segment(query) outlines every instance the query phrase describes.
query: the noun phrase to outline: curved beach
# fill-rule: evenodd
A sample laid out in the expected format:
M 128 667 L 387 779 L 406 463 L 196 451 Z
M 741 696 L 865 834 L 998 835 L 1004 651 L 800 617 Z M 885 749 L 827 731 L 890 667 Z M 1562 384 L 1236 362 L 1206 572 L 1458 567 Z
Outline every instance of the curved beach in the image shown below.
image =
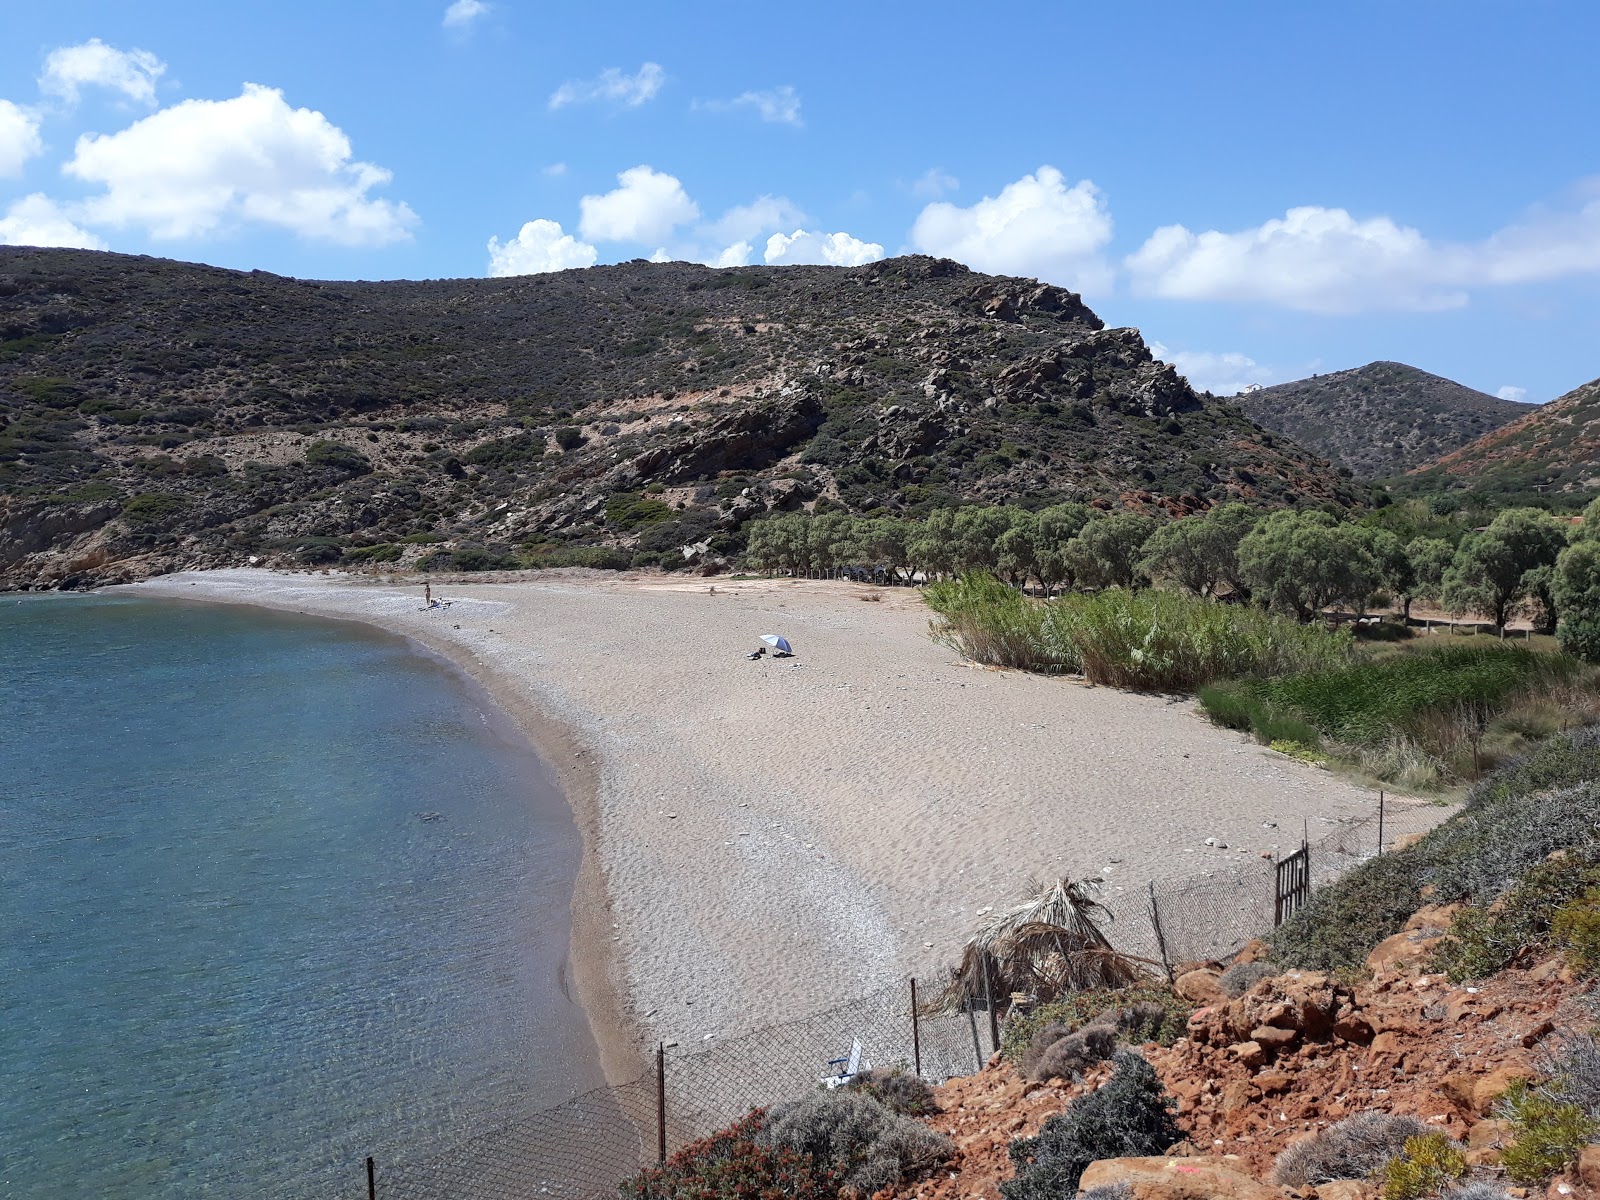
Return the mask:
M 572 972 L 613 1080 L 638 1074 L 640 1047 L 659 1038 L 691 1044 L 796 1017 L 911 974 L 931 979 L 953 958 L 985 907 L 1012 902 L 1034 881 L 1064 875 L 1105 877 L 1107 905 L 1137 914 L 1147 880 L 1187 876 L 1298 843 L 1300 828 L 1371 814 L 1374 794 L 1210 726 L 1184 702 L 970 665 L 928 637 L 928 614 L 916 592 L 786 580 L 733 582 L 561 572 L 497 581 L 432 581 L 448 608 L 424 609 L 421 582 L 242 569 L 174 574 L 135 586 L 139 592 L 282 608 L 376 623 L 448 656 L 484 684 L 527 731 L 573 805 L 586 845 L 574 905 Z M 769 631 L 791 638 L 795 659 L 748 661 L 744 655 Z

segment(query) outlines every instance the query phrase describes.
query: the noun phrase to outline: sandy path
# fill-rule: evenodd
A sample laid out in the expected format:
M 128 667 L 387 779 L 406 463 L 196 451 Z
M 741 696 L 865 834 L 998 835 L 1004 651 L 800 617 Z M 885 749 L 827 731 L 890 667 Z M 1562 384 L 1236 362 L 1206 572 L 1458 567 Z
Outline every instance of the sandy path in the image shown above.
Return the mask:
M 1017 673 L 974 668 L 927 637 L 927 613 L 913 592 L 877 592 L 884 602 L 862 603 L 865 587 L 787 581 L 738 583 L 621 579 L 570 573 L 510 583 L 435 583 L 435 593 L 456 600 L 447 611 L 422 611 L 419 585 L 249 570 L 168 575 L 132 590 L 189 599 L 233 600 L 375 621 L 450 654 L 495 691 L 526 722 L 573 797 L 591 849 L 577 903 L 576 965 L 593 1001 L 604 969 L 584 945 L 609 936 L 622 1013 L 642 1035 L 691 1043 L 794 1017 L 912 973 L 928 979 L 953 958 L 981 908 L 1017 899 L 1030 880 L 1105 873 L 1109 906 L 1138 912 L 1146 879 L 1188 875 L 1298 841 L 1300 826 L 1371 813 L 1372 794 L 1209 726 L 1189 704 Z M 743 657 L 765 631 L 788 635 L 798 658 L 749 662 Z M 1229 843 L 1226 852 L 1202 845 L 1209 836 Z

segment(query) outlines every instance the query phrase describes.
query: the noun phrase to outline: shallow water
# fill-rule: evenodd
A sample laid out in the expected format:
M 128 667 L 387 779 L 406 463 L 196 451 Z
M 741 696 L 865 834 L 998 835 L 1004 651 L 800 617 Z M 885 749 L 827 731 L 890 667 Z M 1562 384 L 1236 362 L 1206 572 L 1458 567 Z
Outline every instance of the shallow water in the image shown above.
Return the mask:
M 580 843 L 568 809 L 536 760 L 472 684 L 401 640 L 358 625 L 248 609 L 112 597 L 6 597 L 0 603 L 0 867 L 0 1195 L 36 1197 L 365 1196 L 364 1155 L 417 1157 L 494 1125 L 499 1114 L 558 1101 L 601 1082 L 592 1036 L 562 977 Z

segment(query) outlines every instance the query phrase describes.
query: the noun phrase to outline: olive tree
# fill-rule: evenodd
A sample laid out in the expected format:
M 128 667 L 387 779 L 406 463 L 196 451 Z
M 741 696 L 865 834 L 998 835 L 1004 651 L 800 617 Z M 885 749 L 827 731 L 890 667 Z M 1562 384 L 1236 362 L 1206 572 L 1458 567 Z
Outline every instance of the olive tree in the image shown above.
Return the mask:
M 1094 587 L 1118 586 L 1131 589 L 1145 581 L 1141 566 L 1145 545 L 1157 528 L 1156 520 L 1140 514 L 1123 513 L 1090 521 L 1068 545 L 1069 559 L 1083 582 Z
M 1265 516 L 1239 544 L 1239 563 L 1246 582 L 1264 605 L 1293 615 L 1306 623 L 1328 606 L 1342 600 L 1358 601 L 1372 593 L 1381 577 L 1380 567 L 1361 539 L 1326 513 L 1283 510 Z
M 1600 542 L 1583 540 L 1570 545 L 1558 556 L 1551 583 L 1551 590 L 1560 619 L 1556 635 L 1567 652 L 1592 662 L 1600 662 Z
M 1524 508 L 1501 511 L 1484 531 L 1464 538 L 1444 575 L 1442 593 L 1444 603 L 1451 612 L 1478 612 L 1489 616 L 1495 626 L 1504 628 L 1513 605 L 1539 587 L 1540 577 L 1528 573 L 1554 565 L 1566 542 L 1566 530 L 1546 513 L 1538 509 Z

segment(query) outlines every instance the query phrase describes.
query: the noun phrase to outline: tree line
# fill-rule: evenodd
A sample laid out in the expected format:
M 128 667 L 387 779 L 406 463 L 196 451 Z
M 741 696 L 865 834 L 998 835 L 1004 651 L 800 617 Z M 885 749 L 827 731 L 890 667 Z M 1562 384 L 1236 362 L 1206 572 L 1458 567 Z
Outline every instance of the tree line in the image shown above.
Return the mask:
M 1226 503 L 1201 514 L 1166 520 L 1131 512 L 1112 513 L 1071 501 L 1034 511 L 1006 505 L 935 510 L 924 520 L 855 517 L 840 513 L 792 514 L 757 521 L 748 526 L 747 565 L 765 573 L 800 575 L 860 570 L 907 584 L 985 570 L 1020 590 L 1035 588 L 1047 599 L 1062 591 L 1164 585 L 1202 596 L 1254 603 L 1307 622 L 1334 606 L 1364 614 L 1386 595 L 1408 616 L 1414 601 L 1436 602 L 1452 613 L 1480 613 L 1502 628 L 1516 611 L 1527 610 L 1538 630 L 1549 632 L 1561 625 L 1563 644 L 1590 643 L 1600 657 L 1600 506 L 1597 499 L 1577 527 L 1535 508 L 1500 511 L 1485 528 L 1462 532 L 1458 540 L 1424 535 L 1405 540 L 1392 529 L 1315 510 L 1258 511 L 1240 503 Z

